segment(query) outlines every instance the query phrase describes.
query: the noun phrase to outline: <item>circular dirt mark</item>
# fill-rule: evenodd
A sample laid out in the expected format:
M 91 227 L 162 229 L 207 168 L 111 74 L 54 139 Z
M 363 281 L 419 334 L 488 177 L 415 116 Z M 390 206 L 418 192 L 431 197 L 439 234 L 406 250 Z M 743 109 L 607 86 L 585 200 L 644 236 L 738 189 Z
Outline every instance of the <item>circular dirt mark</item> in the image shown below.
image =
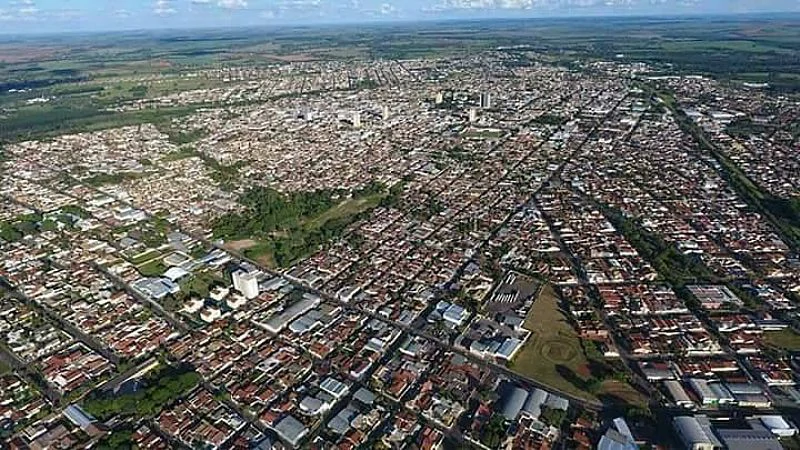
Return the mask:
M 554 363 L 565 363 L 570 361 L 577 357 L 578 351 L 572 346 L 566 343 L 554 340 L 544 343 L 541 349 L 542 356 Z

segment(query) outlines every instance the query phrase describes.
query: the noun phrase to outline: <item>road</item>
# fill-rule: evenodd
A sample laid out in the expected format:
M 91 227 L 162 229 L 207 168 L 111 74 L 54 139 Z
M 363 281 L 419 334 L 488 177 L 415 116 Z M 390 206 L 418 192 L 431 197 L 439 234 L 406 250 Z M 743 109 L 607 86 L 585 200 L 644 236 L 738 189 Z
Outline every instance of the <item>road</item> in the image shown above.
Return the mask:
M 174 231 L 179 231 L 212 248 L 223 250 L 241 260 L 251 264 L 270 276 L 279 277 L 296 287 L 312 293 L 329 302 L 339 305 L 348 310 L 360 313 L 400 329 L 412 335 L 418 336 L 429 340 L 452 352 L 460 354 L 480 366 L 485 367 L 500 373 L 508 378 L 524 385 L 540 388 L 566 398 L 579 407 L 595 411 L 601 410 L 604 406 L 599 402 L 587 400 L 512 371 L 504 366 L 478 357 L 468 351 L 454 346 L 436 337 L 407 325 L 389 321 L 385 317 L 373 312 L 366 311 L 353 305 L 341 301 L 332 294 L 318 289 L 298 280 L 273 270 L 237 251 L 232 250 L 218 243 L 210 241 L 203 236 L 196 235 L 171 224 Z M 47 166 L 47 169 L 57 172 L 70 179 L 75 183 L 102 195 L 108 196 L 108 194 L 73 177 L 68 172 Z M 182 323 L 177 319 L 158 305 L 148 301 L 155 310 L 162 314 L 173 323 Z M 123 205 L 139 209 L 136 205 L 121 199 L 115 199 Z M 568 163 L 569 157 L 558 167 L 562 168 Z M 148 219 L 154 219 L 153 215 L 146 212 Z M 496 144 L 495 148 L 505 142 L 507 138 Z M 184 323 L 180 329 L 188 329 Z M 497 184 L 506 178 L 502 177 Z M 140 296 L 135 297 L 141 300 Z

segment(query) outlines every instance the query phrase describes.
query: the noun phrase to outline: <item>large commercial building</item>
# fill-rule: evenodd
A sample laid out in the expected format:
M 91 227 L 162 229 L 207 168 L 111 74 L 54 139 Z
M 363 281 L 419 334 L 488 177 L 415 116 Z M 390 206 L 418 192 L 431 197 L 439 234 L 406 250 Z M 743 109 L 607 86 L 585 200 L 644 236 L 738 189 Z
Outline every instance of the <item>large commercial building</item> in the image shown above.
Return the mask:
M 692 416 L 680 416 L 673 419 L 673 425 L 677 434 L 684 446 L 685 450 L 715 450 L 722 449 L 723 445 L 715 435 L 708 419 L 704 416 L 690 417 Z

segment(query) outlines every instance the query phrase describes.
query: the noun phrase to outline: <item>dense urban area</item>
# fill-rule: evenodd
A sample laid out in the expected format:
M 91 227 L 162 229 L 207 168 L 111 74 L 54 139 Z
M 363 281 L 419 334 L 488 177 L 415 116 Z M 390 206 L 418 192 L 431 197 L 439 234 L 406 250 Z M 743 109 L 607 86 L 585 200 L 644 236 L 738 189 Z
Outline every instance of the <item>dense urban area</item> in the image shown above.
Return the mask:
M 202 62 L 163 57 L 120 69 L 93 63 L 94 76 L 64 66 L 70 59 L 42 42 L 32 57 L 1 44 L 7 80 L 0 95 L 0 198 L 0 445 L 13 449 L 441 449 L 615 449 L 661 448 L 761 450 L 800 448 L 800 315 L 800 78 L 761 66 L 771 57 L 797 62 L 798 47 L 757 48 L 741 41 L 682 47 L 718 56 L 745 53 L 755 60 L 749 77 L 646 56 L 607 48 L 554 51 L 516 38 L 464 50 L 372 52 L 352 43 L 280 53 L 267 43 L 245 49 L 248 61 L 233 58 Z M 35 78 L 44 69 L 60 73 L 61 81 Z M 727 61 L 708 56 L 710 66 Z

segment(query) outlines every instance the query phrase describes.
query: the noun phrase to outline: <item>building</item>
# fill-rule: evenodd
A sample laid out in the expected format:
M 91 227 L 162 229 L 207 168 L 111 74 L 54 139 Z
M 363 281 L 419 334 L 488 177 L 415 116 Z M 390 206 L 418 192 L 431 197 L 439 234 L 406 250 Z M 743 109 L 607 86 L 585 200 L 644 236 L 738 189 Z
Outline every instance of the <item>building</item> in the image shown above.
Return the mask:
M 711 425 L 706 416 L 699 416 L 695 417 L 689 416 L 680 416 L 673 419 L 673 426 L 685 449 L 690 450 L 719 450 L 723 448 L 722 444 L 712 431 Z
M 78 405 L 69 405 L 63 412 L 63 416 L 67 418 L 72 423 L 91 436 L 97 436 L 103 433 L 98 427 L 96 419 L 87 413 Z
M 776 436 L 769 430 L 758 420 L 749 420 L 747 425 L 751 425 L 749 429 L 717 429 L 716 431 L 727 450 L 781 450 L 783 447 Z
M 676 405 L 687 408 L 693 408 L 695 405 L 688 394 L 679 381 L 673 380 L 664 380 L 664 385 L 669 394 Z
M 477 109 L 473 108 L 472 107 L 469 111 L 469 122 L 473 123 L 478 121 L 478 114 Z
M 444 101 L 444 96 L 442 92 L 438 92 L 435 97 L 435 104 L 438 105 L 442 104 Z
M 480 94 L 480 107 L 483 109 L 488 109 L 492 107 L 492 100 L 491 93 L 487 92 L 484 92 Z
M 144 278 L 131 283 L 131 286 L 136 292 L 151 299 L 160 300 L 171 294 L 175 294 L 180 291 L 180 286 L 169 279 L 165 278 Z
M 614 419 L 613 424 L 601 438 L 597 447 L 598 450 L 636 450 L 639 448 L 624 418 L 620 418 Z
M 240 292 L 246 299 L 253 299 L 259 295 L 259 288 L 256 274 L 239 270 L 232 274 L 233 283 L 236 290 Z
M 309 430 L 298 420 L 290 415 L 288 415 L 280 420 L 273 428 L 284 440 L 294 447 L 297 447 L 302 439 L 307 435 Z
M 361 116 L 360 112 L 357 111 L 353 113 L 352 119 L 352 123 L 353 127 L 357 129 L 361 128 L 362 125 L 361 120 Z
M 771 415 L 767 416 L 762 416 L 758 418 L 763 426 L 765 427 L 773 434 L 780 437 L 790 437 L 796 435 L 798 431 L 793 425 L 786 421 L 783 416 L 777 415 Z

